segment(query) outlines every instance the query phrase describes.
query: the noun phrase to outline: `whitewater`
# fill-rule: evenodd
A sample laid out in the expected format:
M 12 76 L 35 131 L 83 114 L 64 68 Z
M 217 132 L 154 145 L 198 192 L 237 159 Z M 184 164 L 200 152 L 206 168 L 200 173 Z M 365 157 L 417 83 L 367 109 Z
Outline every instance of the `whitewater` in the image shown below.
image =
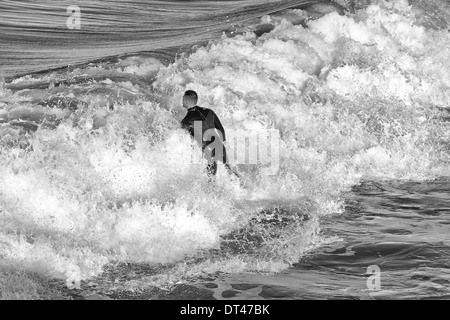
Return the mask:
M 450 185 L 450 60 L 449 3 L 445 1 L 370 1 L 350 2 L 289 1 L 165 2 L 137 1 L 81 2 L 81 30 L 65 30 L 67 1 L 48 1 L 40 6 L 18 1 L 1 2 L 0 98 L 0 286 L 4 299 L 15 281 L 36 291 L 45 282 L 69 296 L 77 297 L 92 291 L 113 298 L 129 297 L 158 298 L 163 296 L 225 299 L 420 298 L 450 298 Z M 179 126 L 186 112 L 180 104 L 184 92 L 190 88 L 199 94 L 199 105 L 215 110 L 227 131 L 238 131 L 248 136 L 273 130 L 279 132 L 279 168 L 275 174 L 263 174 L 265 164 L 237 164 L 245 185 L 219 165 L 217 180 L 211 181 L 204 172 L 204 164 L 191 161 L 192 155 L 202 151 Z M 374 290 L 368 286 L 368 267 L 377 266 L 381 273 L 381 287 Z

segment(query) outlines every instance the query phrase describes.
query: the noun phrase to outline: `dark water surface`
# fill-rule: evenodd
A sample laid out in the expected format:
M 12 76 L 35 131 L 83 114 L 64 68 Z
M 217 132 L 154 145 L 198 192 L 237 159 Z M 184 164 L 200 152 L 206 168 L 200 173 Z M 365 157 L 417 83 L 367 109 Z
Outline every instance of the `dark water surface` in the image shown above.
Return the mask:
M 302 7 L 318 1 L 288 1 L 252 0 L 230 1 L 121 1 L 116 0 L 106 1 L 77 1 L 76 5 L 80 8 L 80 29 L 68 29 L 67 20 L 71 17 L 71 13 L 67 13 L 67 9 L 74 1 L 14 1 L 6 0 L 0 2 L 0 65 L 4 76 L 8 77 L 70 65 L 74 65 L 125 54 L 147 52 L 160 59 L 172 60 L 175 55 L 197 43 L 201 44 L 209 40 L 218 38 L 226 30 L 244 25 L 267 14 L 289 8 Z

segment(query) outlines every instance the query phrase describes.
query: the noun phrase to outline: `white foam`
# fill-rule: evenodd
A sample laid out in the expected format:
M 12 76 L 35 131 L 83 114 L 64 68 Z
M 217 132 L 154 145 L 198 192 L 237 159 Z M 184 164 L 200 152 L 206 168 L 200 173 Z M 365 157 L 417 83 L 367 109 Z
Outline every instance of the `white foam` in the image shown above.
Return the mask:
M 108 260 L 153 263 L 181 262 L 174 267 L 178 276 L 193 275 L 206 271 L 279 271 L 298 260 L 305 251 L 321 242 L 317 217 L 342 211 L 342 194 L 362 179 L 426 179 L 449 174 L 448 153 L 443 147 L 448 139 L 448 124 L 439 120 L 437 107 L 447 107 L 450 100 L 449 49 L 449 32 L 429 30 L 415 24 L 412 10 L 404 1 L 397 4 L 380 2 L 352 15 L 328 14 L 304 27 L 292 25 L 288 20 L 274 19 L 275 29 L 259 38 L 250 33 L 232 38 L 223 37 L 166 67 L 160 67 L 157 62 L 130 59 L 117 66 L 118 71 L 90 70 L 91 74 L 107 74 L 110 81 L 72 86 L 72 93 L 91 103 L 53 130 L 40 129 L 28 138 L 34 147 L 32 152 L 2 146 L 0 153 L 0 216 L 2 220 L 0 255 L 7 257 L 8 263 L 74 281 L 97 275 Z M 185 113 L 181 106 L 181 97 L 186 88 L 198 91 L 201 106 L 214 109 L 227 130 L 235 130 L 250 135 L 274 128 L 280 131 L 280 170 L 273 176 L 262 176 L 260 164 L 238 167 L 250 187 L 246 191 L 220 166 L 216 182 L 210 183 L 204 172 L 205 163 L 193 162 L 193 154 L 200 155 L 200 150 L 178 126 Z M 270 238 L 263 224 L 256 227 L 265 241 L 256 253 L 241 252 L 220 256 L 207 253 L 220 246 L 220 237 L 249 226 L 249 220 L 268 205 L 284 207 L 293 203 L 312 220 L 293 229 L 277 229 L 280 238 Z M 157 71 L 153 94 L 137 98 L 144 90 L 131 74 L 154 76 Z M 125 91 L 130 101 L 113 100 L 114 110 L 100 113 L 108 94 Z M 5 101 L 26 105 L 17 94 L 3 91 Z M 206 258 L 203 262 L 187 266 L 182 259 L 198 255 Z M 95 116 L 103 118 L 102 126 L 93 124 Z M 121 74 L 120 81 L 114 81 L 114 71 Z M 123 74 L 130 73 L 130 81 L 124 81 Z

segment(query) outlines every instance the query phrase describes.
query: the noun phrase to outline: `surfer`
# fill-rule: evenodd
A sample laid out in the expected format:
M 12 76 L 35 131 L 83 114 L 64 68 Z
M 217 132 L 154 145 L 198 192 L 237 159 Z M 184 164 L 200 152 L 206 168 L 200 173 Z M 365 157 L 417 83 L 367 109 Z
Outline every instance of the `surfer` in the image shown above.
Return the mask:
M 228 165 L 227 160 L 226 149 L 224 143 L 226 139 L 225 131 L 218 117 L 214 111 L 210 109 L 197 106 L 198 96 L 196 92 L 192 90 L 188 90 L 184 93 L 183 100 L 183 107 L 187 109 L 187 114 L 181 122 L 182 128 L 186 129 L 194 139 L 201 144 L 203 153 L 208 162 L 206 170 L 208 176 L 215 175 L 217 171 L 217 160 L 222 161 L 229 172 L 234 174 L 240 178 L 239 174 Z

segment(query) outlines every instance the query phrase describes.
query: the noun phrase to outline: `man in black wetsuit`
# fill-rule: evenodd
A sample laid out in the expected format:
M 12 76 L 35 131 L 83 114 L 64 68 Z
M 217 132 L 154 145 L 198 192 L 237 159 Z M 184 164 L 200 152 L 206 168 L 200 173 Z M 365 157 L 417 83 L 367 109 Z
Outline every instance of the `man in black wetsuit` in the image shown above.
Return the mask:
M 197 106 L 198 97 L 196 92 L 192 90 L 187 90 L 183 97 L 183 107 L 187 109 L 187 114 L 181 122 L 182 128 L 186 129 L 191 135 L 196 140 L 201 144 L 204 155 L 208 162 L 206 170 L 208 175 L 215 175 L 217 171 L 217 159 L 223 162 L 228 170 L 236 175 L 239 175 L 231 169 L 227 163 L 226 149 L 224 143 L 225 139 L 225 131 L 219 119 L 214 111 L 210 109 Z

